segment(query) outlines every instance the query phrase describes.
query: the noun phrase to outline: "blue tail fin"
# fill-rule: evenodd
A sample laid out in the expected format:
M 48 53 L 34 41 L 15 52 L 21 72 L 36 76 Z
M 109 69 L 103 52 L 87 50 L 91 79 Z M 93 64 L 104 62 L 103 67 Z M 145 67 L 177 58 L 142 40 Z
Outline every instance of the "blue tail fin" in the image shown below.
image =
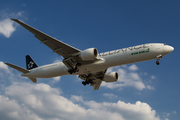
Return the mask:
M 28 70 L 38 67 L 37 65 L 29 55 L 26 55 L 26 67 Z

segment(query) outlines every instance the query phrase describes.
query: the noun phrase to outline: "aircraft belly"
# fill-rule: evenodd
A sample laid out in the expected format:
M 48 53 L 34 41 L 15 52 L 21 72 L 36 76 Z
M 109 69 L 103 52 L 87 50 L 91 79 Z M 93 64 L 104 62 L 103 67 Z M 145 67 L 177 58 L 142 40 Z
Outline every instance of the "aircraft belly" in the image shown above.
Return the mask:
M 107 69 L 105 65 L 104 67 L 104 62 L 106 61 L 103 60 L 99 60 L 101 61 L 98 61 L 94 63 L 80 66 L 79 68 L 79 72 L 76 74 L 84 74 L 93 73 L 106 70 Z
M 47 66 L 43 66 L 33 70 L 29 73 L 24 75 L 21 75 L 27 77 L 42 78 L 47 78 L 66 75 L 68 74 L 67 70 L 68 71 L 67 67 L 62 63 L 58 63 L 60 64 L 54 64 Z
M 61 76 L 68 74 L 65 66 L 52 66 L 54 67 L 50 67 L 45 69 L 40 73 L 40 77 L 44 78 L 48 78 L 52 77 Z

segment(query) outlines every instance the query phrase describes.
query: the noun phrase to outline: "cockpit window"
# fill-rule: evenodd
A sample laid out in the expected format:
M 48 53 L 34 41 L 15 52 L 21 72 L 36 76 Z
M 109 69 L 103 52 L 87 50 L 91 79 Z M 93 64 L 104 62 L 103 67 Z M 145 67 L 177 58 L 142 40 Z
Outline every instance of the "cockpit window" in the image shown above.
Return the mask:
M 166 45 L 168 44 L 163 44 Z

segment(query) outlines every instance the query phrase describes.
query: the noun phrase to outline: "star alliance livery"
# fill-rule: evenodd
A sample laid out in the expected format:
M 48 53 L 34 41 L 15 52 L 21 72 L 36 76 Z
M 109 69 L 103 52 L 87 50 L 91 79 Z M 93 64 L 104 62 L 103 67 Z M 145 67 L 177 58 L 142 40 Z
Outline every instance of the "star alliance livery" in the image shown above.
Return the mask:
M 16 22 L 34 34 L 34 36 L 51 49 L 51 50 L 64 58 L 62 62 L 50 64 L 38 67 L 38 66 L 28 54 L 26 57 L 26 65 L 27 69 L 25 69 L 15 65 L 8 63 L 4 63 L 7 65 L 23 73 L 21 76 L 26 77 L 28 77 L 33 83 L 37 82 L 37 78 L 48 78 L 67 75 L 78 75 L 80 79 L 83 79 L 82 83 L 84 86 L 88 84 L 89 84 L 94 87 L 94 90 L 98 90 L 102 82 L 102 81 L 109 82 L 116 82 L 118 79 L 118 73 L 116 72 L 106 73 L 107 69 L 110 67 L 123 65 L 133 63 L 145 61 L 155 59 L 157 59 L 156 64 L 159 65 L 159 60 L 164 56 L 173 51 L 174 49 L 173 47 L 162 43 L 154 43 L 144 44 L 136 46 L 120 49 L 103 53 L 98 53 L 98 50 L 95 48 L 89 48 L 85 50 L 80 50 L 64 43 L 28 25 L 17 19 L 11 19 Z

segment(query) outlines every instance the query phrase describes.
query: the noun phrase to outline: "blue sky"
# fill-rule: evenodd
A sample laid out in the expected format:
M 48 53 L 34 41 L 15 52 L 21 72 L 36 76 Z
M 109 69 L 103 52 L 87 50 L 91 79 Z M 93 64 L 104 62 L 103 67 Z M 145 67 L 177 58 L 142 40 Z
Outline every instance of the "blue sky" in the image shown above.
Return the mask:
M 180 14 L 179 1 L 175 0 L 167 1 L 169 0 L 145 0 L 115 1 L 102 0 L 96 1 L 80 0 L 74 1 L 70 0 L 64 1 L 58 0 L 50 1 L 46 0 L 42 2 L 37 0 L 25 1 L 1 0 L 0 3 L 0 90 L 0 116 L 2 120 L 20 120 L 24 119 L 31 120 L 39 120 L 44 119 L 48 120 L 87 119 L 95 119 L 141 120 L 178 120 L 180 111 L 179 96 L 179 64 L 180 58 L 178 53 L 179 49 Z M 19 25 L 10 20 L 9 18 L 17 18 L 34 27 L 72 46 L 81 50 L 93 47 L 97 48 L 100 53 L 108 51 L 132 46 L 147 43 L 165 43 L 174 47 L 175 50 L 160 60 L 160 66 L 156 65 L 154 60 L 111 68 L 108 71 L 117 71 L 120 77 L 118 82 L 111 84 L 105 84 L 104 82 L 98 91 L 94 91 L 92 87 L 88 86 L 84 87 L 76 76 L 64 76 L 59 78 L 43 79 L 38 79 L 38 83 L 34 84 L 28 79 L 20 77 L 20 73 L 6 66 L 4 63 L 9 62 L 25 68 L 25 55 L 29 54 L 36 62 L 39 66 L 63 60 L 63 58 L 52 52 L 47 46 L 42 44 L 28 31 Z

